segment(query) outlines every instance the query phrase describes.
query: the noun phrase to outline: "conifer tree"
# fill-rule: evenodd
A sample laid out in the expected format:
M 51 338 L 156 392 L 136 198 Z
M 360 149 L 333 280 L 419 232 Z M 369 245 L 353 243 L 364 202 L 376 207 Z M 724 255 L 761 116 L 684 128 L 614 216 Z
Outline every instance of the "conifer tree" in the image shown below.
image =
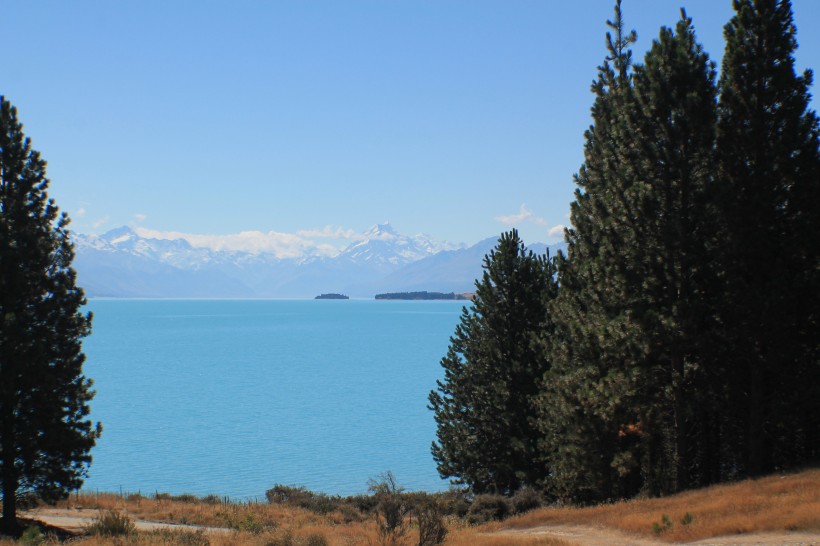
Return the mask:
M 572 206 L 573 229 L 568 231 L 568 259 L 560 266 L 561 289 L 554 314 L 558 323 L 560 347 L 553 373 L 547 377 L 543 399 L 545 443 L 553 473 L 549 484 L 557 494 L 583 500 L 629 496 L 641 490 L 658 495 L 685 488 L 702 464 L 698 441 L 705 432 L 699 427 L 700 389 L 707 384 L 698 336 L 709 327 L 710 250 L 715 247 L 710 198 L 714 141 L 715 103 L 714 67 L 696 40 L 691 21 L 684 13 L 675 30 L 664 28 L 643 61 L 628 74 L 603 66 L 595 85 L 594 126 L 587 134 L 585 162 L 576 180 L 581 187 Z M 617 66 L 629 66 L 613 43 L 624 42 L 620 6 L 616 4 L 615 40 L 609 40 L 610 57 Z
M 820 236 L 820 159 L 817 115 L 808 109 L 812 72 L 795 75 L 794 54 L 798 44 L 789 0 L 734 0 L 735 15 L 724 29 L 726 44 L 720 83 L 718 138 L 724 229 L 725 305 L 722 310 L 724 344 L 732 353 L 724 355 L 727 364 L 727 424 L 735 424 L 726 433 L 726 465 L 737 473 L 757 475 L 820 456 Z
M 474 492 L 512 493 L 524 485 L 533 485 L 544 477 L 546 470 L 540 462 L 534 404 L 542 377 L 549 365 L 540 340 L 552 329 L 546 308 L 557 292 L 553 260 L 526 251 L 515 229 L 502 235 L 496 248 L 485 257 L 482 278 L 476 281 L 476 291 L 472 305 L 464 308 L 446 356 L 441 361 L 445 376 L 429 395 L 430 407 L 435 413 L 438 441 L 433 443 L 432 450 L 440 475 L 469 485 Z
M 595 100 L 591 110 L 594 124 L 585 132 L 584 163 L 575 179 L 578 186 L 571 208 L 572 227 L 565 232 L 568 248 L 567 258 L 559 260 L 560 291 L 551 311 L 557 326 L 553 347 L 553 369 L 546 375 L 540 404 L 543 447 L 551 472 L 546 485 L 556 496 L 591 502 L 611 496 L 618 486 L 635 479 L 636 462 L 631 452 L 633 437 L 618 436 L 620 426 L 634 426 L 638 420 L 627 401 L 635 391 L 634 380 L 627 365 L 641 349 L 633 344 L 635 325 L 623 311 L 624 287 L 615 267 L 625 246 L 635 244 L 629 229 L 630 211 L 624 210 L 621 196 L 631 183 L 623 168 L 629 143 L 628 124 L 632 85 L 630 44 L 636 40 L 635 32 L 626 34 L 619 0 L 615 7 L 615 19 L 606 23 L 612 32 L 607 34 L 608 55 L 592 85 Z
M 690 486 L 690 480 L 706 483 L 710 478 L 701 475 L 707 462 L 703 458 L 705 426 L 713 416 L 706 413 L 712 400 L 707 372 L 712 371 L 702 346 L 703 336 L 716 325 L 711 321 L 712 292 L 715 288 L 714 256 L 715 242 L 713 182 L 716 97 L 714 65 L 697 42 L 691 20 L 683 10 L 675 30 L 663 27 L 641 65 L 636 66 L 633 85 L 634 107 L 629 110 L 631 146 L 624 165 L 632 182 L 623 198 L 636 221 L 631 227 L 635 244 L 624 248 L 620 260 L 627 298 L 623 306 L 637 326 L 644 352 L 635 362 L 640 379 L 635 403 L 640 407 L 642 471 L 645 491 L 656 494 L 674 492 Z
M 101 431 L 88 420 L 88 402 L 92 397 L 91 382 L 82 373 L 81 339 L 90 332 L 91 316 L 80 309 L 85 302 L 83 292 L 75 284 L 75 273 L 71 268 L 73 250 L 69 240 L 68 219 L 47 196 L 46 164 L 24 136 L 14 107 L 0 95 L 0 278 L 0 484 L 2 488 L 3 511 L 0 532 L 16 533 L 17 494 L 33 492 L 46 501 L 58 499 L 79 486 L 91 459 L 89 453 Z

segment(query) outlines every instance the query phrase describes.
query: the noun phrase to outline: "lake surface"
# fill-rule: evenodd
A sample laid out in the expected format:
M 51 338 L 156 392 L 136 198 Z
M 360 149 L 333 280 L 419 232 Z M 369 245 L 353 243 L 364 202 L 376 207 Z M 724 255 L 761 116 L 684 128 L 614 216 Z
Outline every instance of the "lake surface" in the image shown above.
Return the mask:
M 406 489 L 434 491 L 448 487 L 438 476 L 429 449 L 435 437 L 435 421 L 427 406 L 427 395 L 442 375 L 440 364 L 465 302 L 436 301 L 162 300 L 91 300 L 87 306 L 94 313 L 93 332 L 84 342 L 86 374 L 95 381 L 96 396 L 92 402 L 92 419 L 103 422 L 103 435 L 92 452 L 94 460 L 83 490 L 209 494 L 226 495 L 236 499 L 264 498 L 265 491 L 278 483 L 341 495 L 366 492 L 368 480 L 390 469 Z

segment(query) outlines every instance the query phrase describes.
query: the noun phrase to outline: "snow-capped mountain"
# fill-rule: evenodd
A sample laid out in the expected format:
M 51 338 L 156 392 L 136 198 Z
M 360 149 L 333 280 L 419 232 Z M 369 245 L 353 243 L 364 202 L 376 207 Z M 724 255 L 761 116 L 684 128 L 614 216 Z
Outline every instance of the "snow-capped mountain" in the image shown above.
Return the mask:
M 412 237 L 400 234 L 390 224 L 379 224 L 364 233 L 335 256 L 321 256 L 309 253 L 283 258 L 272 252 L 253 252 L 218 250 L 195 245 L 183 238 L 164 239 L 144 237 L 129 227 L 119 227 L 99 236 L 78 234 L 73 236 L 76 253 L 75 265 L 81 285 L 89 296 L 126 297 L 311 297 L 321 292 L 340 291 L 355 296 L 373 296 L 372 286 L 378 281 L 408 265 L 446 250 L 454 250 L 464 246 L 439 242 L 423 234 Z
M 449 250 L 460 246 L 446 243 L 440 243 L 423 234 L 410 237 L 397 233 L 393 227 L 387 223 L 376 225 L 364 233 L 362 240 L 352 244 L 340 253 L 336 259 L 369 264 L 376 268 L 386 271 L 411 263 L 435 254 L 443 250 Z

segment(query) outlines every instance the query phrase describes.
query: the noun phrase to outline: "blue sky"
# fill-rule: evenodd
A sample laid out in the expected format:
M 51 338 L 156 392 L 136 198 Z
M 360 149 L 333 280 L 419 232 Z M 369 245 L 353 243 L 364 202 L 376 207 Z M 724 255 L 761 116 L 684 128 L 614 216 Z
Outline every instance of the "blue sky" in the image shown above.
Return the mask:
M 592 98 L 588 88 L 604 55 L 605 20 L 612 17 L 613 0 L 539 1 L 430 0 L 180 1 L 0 1 L 0 36 L 3 46 L 0 90 L 15 106 L 34 145 L 49 163 L 50 194 L 72 218 L 74 231 L 95 234 L 124 224 L 149 231 L 222 236 L 248 232 L 267 237 L 300 237 L 339 245 L 375 223 L 388 221 L 400 232 L 471 244 L 516 225 L 527 242 L 558 240 L 553 227 L 566 223 Z M 635 55 L 640 60 L 661 25 L 674 25 L 684 4 L 706 49 L 718 64 L 723 50 L 722 27 L 732 14 L 730 0 L 623 0 L 626 24 L 639 32 Z M 820 1 L 793 1 L 799 41 L 798 68 L 820 69 Z

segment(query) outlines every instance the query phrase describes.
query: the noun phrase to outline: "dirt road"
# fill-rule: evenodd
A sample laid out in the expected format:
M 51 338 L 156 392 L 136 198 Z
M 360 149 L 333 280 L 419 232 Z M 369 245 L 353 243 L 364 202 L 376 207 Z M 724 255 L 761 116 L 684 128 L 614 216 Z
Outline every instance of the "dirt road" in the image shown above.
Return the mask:
M 655 541 L 618 532 L 613 530 L 582 526 L 557 526 L 542 526 L 525 529 L 505 530 L 494 532 L 493 535 L 525 536 L 540 536 L 561 539 L 582 546 L 655 546 L 662 545 L 669 546 L 668 542 Z M 782 533 L 760 533 L 709 538 L 684 544 L 710 546 L 820 546 L 820 535 L 813 533 Z
M 20 517 L 40 521 L 51 526 L 58 527 L 70 532 L 82 532 L 99 515 L 100 511 L 93 509 L 74 509 L 40 508 L 20 513 Z M 134 519 L 135 528 L 141 531 L 168 530 L 201 531 L 205 533 L 230 533 L 231 529 L 219 527 L 208 527 L 191 525 L 162 523 L 139 520 Z

